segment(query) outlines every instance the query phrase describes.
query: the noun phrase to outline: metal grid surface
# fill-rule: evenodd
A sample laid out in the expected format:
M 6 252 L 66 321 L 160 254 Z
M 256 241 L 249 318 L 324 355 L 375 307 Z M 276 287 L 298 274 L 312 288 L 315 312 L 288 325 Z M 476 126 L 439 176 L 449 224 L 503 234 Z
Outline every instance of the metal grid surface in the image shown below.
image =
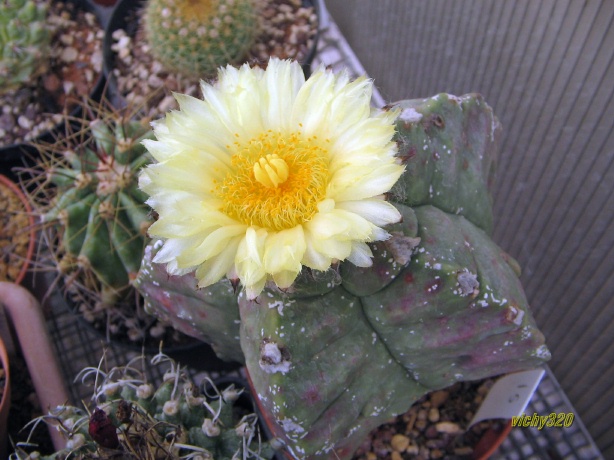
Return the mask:
M 104 343 L 99 335 L 88 327 L 67 308 L 60 297 L 48 303 L 53 305 L 49 319 L 50 332 L 73 402 L 77 403 L 82 400 L 88 400 L 91 396 L 91 389 L 75 382 L 76 375 L 86 366 L 97 366 L 104 352 L 106 361 L 105 366 L 111 367 L 124 364 L 140 353 L 117 345 Z M 603 458 L 577 415 L 572 426 L 568 428 L 514 428 L 510 435 L 493 458 L 497 460 L 538 459 L 583 459 L 598 460 Z M 346 69 L 354 76 L 367 74 L 334 22 L 330 19 L 322 2 L 320 8 L 322 28 L 319 39 L 318 52 L 314 61 L 314 66 L 322 64 L 335 70 Z M 540 415 L 574 412 L 573 408 L 548 368 L 545 376 L 525 412 L 529 414 L 536 413 Z M 160 367 L 147 368 L 148 380 L 159 382 L 162 376 Z M 198 384 L 207 375 L 214 377 L 218 376 L 193 369 L 187 368 L 190 375 Z M 385 103 L 379 92 L 374 88 L 373 106 L 381 106 Z M 231 372 L 235 375 L 241 375 L 241 370 Z

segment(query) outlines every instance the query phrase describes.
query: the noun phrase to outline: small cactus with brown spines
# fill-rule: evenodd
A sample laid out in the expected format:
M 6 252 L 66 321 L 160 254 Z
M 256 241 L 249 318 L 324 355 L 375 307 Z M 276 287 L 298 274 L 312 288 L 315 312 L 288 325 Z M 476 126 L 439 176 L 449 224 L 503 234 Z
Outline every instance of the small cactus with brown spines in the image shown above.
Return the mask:
M 99 293 L 101 302 L 109 305 L 125 293 L 138 270 L 146 242 L 146 233 L 151 220 L 144 196 L 137 186 L 137 172 L 152 160 L 140 142 L 151 135 L 146 119 L 140 122 L 123 113 L 112 110 L 103 104 L 97 105 L 92 104 L 84 105 L 84 118 L 76 120 L 67 117 L 66 122 L 72 132 L 51 143 L 40 143 L 35 146 L 41 154 L 39 162 L 29 171 L 31 184 L 36 184 L 36 189 L 32 196 L 44 229 L 50 231 L 57 240 L 56 254 L 58 270 L 69 277 L 77 274 L 85 285 Z

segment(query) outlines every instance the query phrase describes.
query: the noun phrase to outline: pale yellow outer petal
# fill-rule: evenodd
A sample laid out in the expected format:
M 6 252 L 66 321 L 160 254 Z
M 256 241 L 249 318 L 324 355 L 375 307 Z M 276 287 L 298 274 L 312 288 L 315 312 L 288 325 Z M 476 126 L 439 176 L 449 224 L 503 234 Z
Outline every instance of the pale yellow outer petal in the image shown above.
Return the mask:
M 355 265 L 361 267 L 370 267 L 372 264 L 372 259 L 373 255 L 372 252 L 367 244 L 363 242 L 354 242 L 352 245 L 352 250 L 350 254 L 347 259 L 349 261 Z
M 253 227 L 248 227 L 244 236 L 239 243 L 235 259 L 235 266 L 238 275 L 247 292 L 248 298 L 255 298 L 266 284 L 267 275 L 263 265 L 263 259 L 265 243 L 267 236 L 267 231 L 263 229 L 256 229 Z
M 232 239 L 220 254 L 206 261 L 197 268 L 195 273 L 199 287 L 205 287 L 214 284 L 225 276 L 228 272 L 232 270 L 234 263 L 236 254 L 240 243 L 240 239 Z
M 297 94 L 305 82 L 303 70 L 297 62 L 293 60 L 288 66 L 287 61 L 272 60 L 268 66 L 263 81 L 262 89 L 266 108 L 263 112 L 264 122 L 268 127 L 276 128 L 282 131 L 296 129 L 298 124 L 292 126 L 289 114 L 291 113 Z
M 266 272 L 272 274 L 284 272 L 285 278 L 289 278 L 289 273 L 294 273 L 294 279 L 301 270 L 301 264 L 306 248 L 306 244 L 302 225 L 294 228 L 273 233 L 269 235 L 265 243 L 263 261 Z
M 394 205 L 384 200 L 383 197 L 360 200 L 345 201 L 337 203 L 337 208 L 357 214 L 375 225 L 381 227 L 401 221 L 401 215 Z
M 329 191 L 326 195 L 337 201 L 346 201 L 364 199 L 379 195 L 389 191 L 403 173 L 404 169 L 400 165 L 394 164 L 389 164 L 366 171 L 358 178 L 352 177 L 350 171 L 346 171 L 338 172 L 329 185 Z
M 191 251 L 185 252 L 177 257 L 178 266 L 195 266 L 203 263 L 207 260 L 212 258 L 223 252 L 232 240 L 240 240 L 242 235 L 246 232 L 247 226 L 243 224 L 238 224 L 234 225 L 230 225 L 218 228 L 208 234 L 203 234 L 200 238 L 199 244 L 194 246 Z

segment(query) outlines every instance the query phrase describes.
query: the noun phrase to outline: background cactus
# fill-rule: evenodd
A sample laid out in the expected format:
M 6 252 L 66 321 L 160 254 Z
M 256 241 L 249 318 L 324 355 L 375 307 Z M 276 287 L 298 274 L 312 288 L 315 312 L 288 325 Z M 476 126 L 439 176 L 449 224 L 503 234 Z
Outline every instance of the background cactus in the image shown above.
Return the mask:
M 239 63 L 254 43 L 257 25 L 256 14 L 252 0 L 148 0 L 144 12 L 144 26 L 151 53 L 166 68 L 186 76 L 200 78 L 214 74 L 218 67 L 230 63 Z
M 453 96 L 443 94 L 430 98 L 392 104 L 402 110 L 397 125 L 398 156 L 408 167 L 390 195 L 403 217 L 403 221 L 390 227 L 391 239 L 373 244 L 373 267 L 361 268 L 344 262 L 322 274 L 305 269 L 289 290 L 266 289 L 254 303 L 247 300 L 243 292 L 238 295 L 240 344 L 254 393 L 275 436 L 284 440 L 287 451 L 297 458 L 348 458 L 368 432 L 396 414 L 404 413 L 422 394 L 465 380 L 473 380 L 537 366 L 550 358 L 543 336 L 536 326 L 518 278 L 518 264 L 489 238 L 493 220 L 489 190 L 493 183 L 501 126 L 489 107 L 479 95 Z M 159 291 L 170 288 L 161 272 L 144 270 L 137 277 L 140 289 L 153 283 Z M 195 326 L 217 343 L 223 343 L 218 323 L 208 324 L 202 320 Z M 234 295 L 228 289 L 218 302 L 227 301 L 228 318 L 236 316 Z M 199 309 L 198 303 L 189 304 L 187 293 L 176 300 L 195 317 Z M 163 311 L 169 306 L 151 299 L 150 310 Z
M 94 279 L 99 285 L 103 300 L 111 302 L 127 288 L 138 270 L 144 249 L 147 229 L 150 222 L 144 194 L 137 188 L 136 173 L 151 160 L 140 141 L 151 136 L 147 123 L 124 118 L 118 113 L 99 112 L 92 114 L 91 120 L 83 120 L 82 130 L 66 138 L 61 138 L 53 144 L 38 144 L 37 148 L 44 158 L 36 169 L 50 193 L 37 201 L 43 223 L 46 227 L 53 226 L 58 232 L 59 238 L 60 270 L 66 273 L 82 272 L 84 279 Z
M 47 3 L 33 0 L 2 0 L 0 4 L 0 94 L 15 90 L 19 86 L 32 80 L 45 71 L 47 64 L 47 57 L 50 39 L 50 32 L 46 25 Z
M 133 360 L 125 366 L 105 371 L 99 368 L 85 368 L 81 374 L 84 383 L 91 379 L 95 384 L 91 407 L 85 410 L 71 406 L 57 406 L 39 419 L 56 427 L 67 441 L 65 449 L 47 456 L 36 453 L 28 454 L 25 448 L 19 446 L 12 458 L 21 460 L 37 458 L 50 459 L 66 459 L 106 458 L 117 454 L 123 458 L 176 459 L 189 457 L 222 460 L 237 458 L 271 458 L 273 451 L 261 437 L 256 416 L 240 397 L 244 389 L 232 384 L 219 388 L 208 378 L 202 390 L 188 377 L 181 366 L 163 354 L 158 354 L 152 360 L 152 365 L 167 366 L 162 382 L 157 388 L 146 380 L 137 365 L 143 358 Z
M 75 119 L 67 115 L 64 121 L 68 131 L 51 143 L 38 142 L 35 146 L 39 153 L 35 164 L 20 174 L 24 189 L 29 190 L 34 211 L 40 223 L 44 244 L 50 248 L 48 261 L 41 259 L 41 265 L 57 270 L 66 290 L 75 301 L 86 319 L 99 325 L 111 336 L 124 330 L 132 340 L 143 340 L 145 327 L 157 321 L 139 310 L 136 292 L 130 285 L 139 268 L 147 238 L 146 233 L 151 220 L 149 209 L 144 203 L 146 198 L 137 186 L 137 172 L 152 159 L 141 144 L 142 139 L 152 136 L 146 120 L 135 120 L 130 112 L 113 110 L 105 100 L 99 104 L 90 101 L 83 104 L 83 119 Z

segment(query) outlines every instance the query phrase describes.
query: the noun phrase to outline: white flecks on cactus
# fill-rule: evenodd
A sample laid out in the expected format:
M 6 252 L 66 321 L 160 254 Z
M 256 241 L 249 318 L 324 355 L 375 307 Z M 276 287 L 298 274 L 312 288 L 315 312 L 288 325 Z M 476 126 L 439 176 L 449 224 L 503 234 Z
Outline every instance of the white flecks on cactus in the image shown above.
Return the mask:
M 413 108 L 406 108 L 401 111 L 401 112 L 399 116 L 399 119 L 407 123 L 416 122 L 420 121 L 422 118 L 424 116 Z
M 278 422 L 285 432 L 288 432 L 301 433 L 305 432 L 304 428 L 299 424 L 293 420 L 288 418 L 284 418 L 286 419 L 280 420 Z
M 472 273 L 467 270 L 460 272 L 457 276 L 457 280 L 459 289 L 454 292 L 458 292 L 460 296 L 477 296 L 479 292 L 479 282 L 477 278 L 477 274 Z
M 390 251 L 394 260 L 401 265 L 406 265 L 411 259 L 411 257 L 421 240 L 418 238 L 408 237 L 401 234 L 392 233 L 390 238 L 384 242 L 385 247 Z
M 283 374 L 287 373 L 290 369 L 291 363 L 287 358 L 287 350 L 284 348 L 280 348 L 278 344 L 274 342 L 265 339 L 261 347 L 260 354 L 260 366 L 266 373 L 273 373 L 280 372 Z

